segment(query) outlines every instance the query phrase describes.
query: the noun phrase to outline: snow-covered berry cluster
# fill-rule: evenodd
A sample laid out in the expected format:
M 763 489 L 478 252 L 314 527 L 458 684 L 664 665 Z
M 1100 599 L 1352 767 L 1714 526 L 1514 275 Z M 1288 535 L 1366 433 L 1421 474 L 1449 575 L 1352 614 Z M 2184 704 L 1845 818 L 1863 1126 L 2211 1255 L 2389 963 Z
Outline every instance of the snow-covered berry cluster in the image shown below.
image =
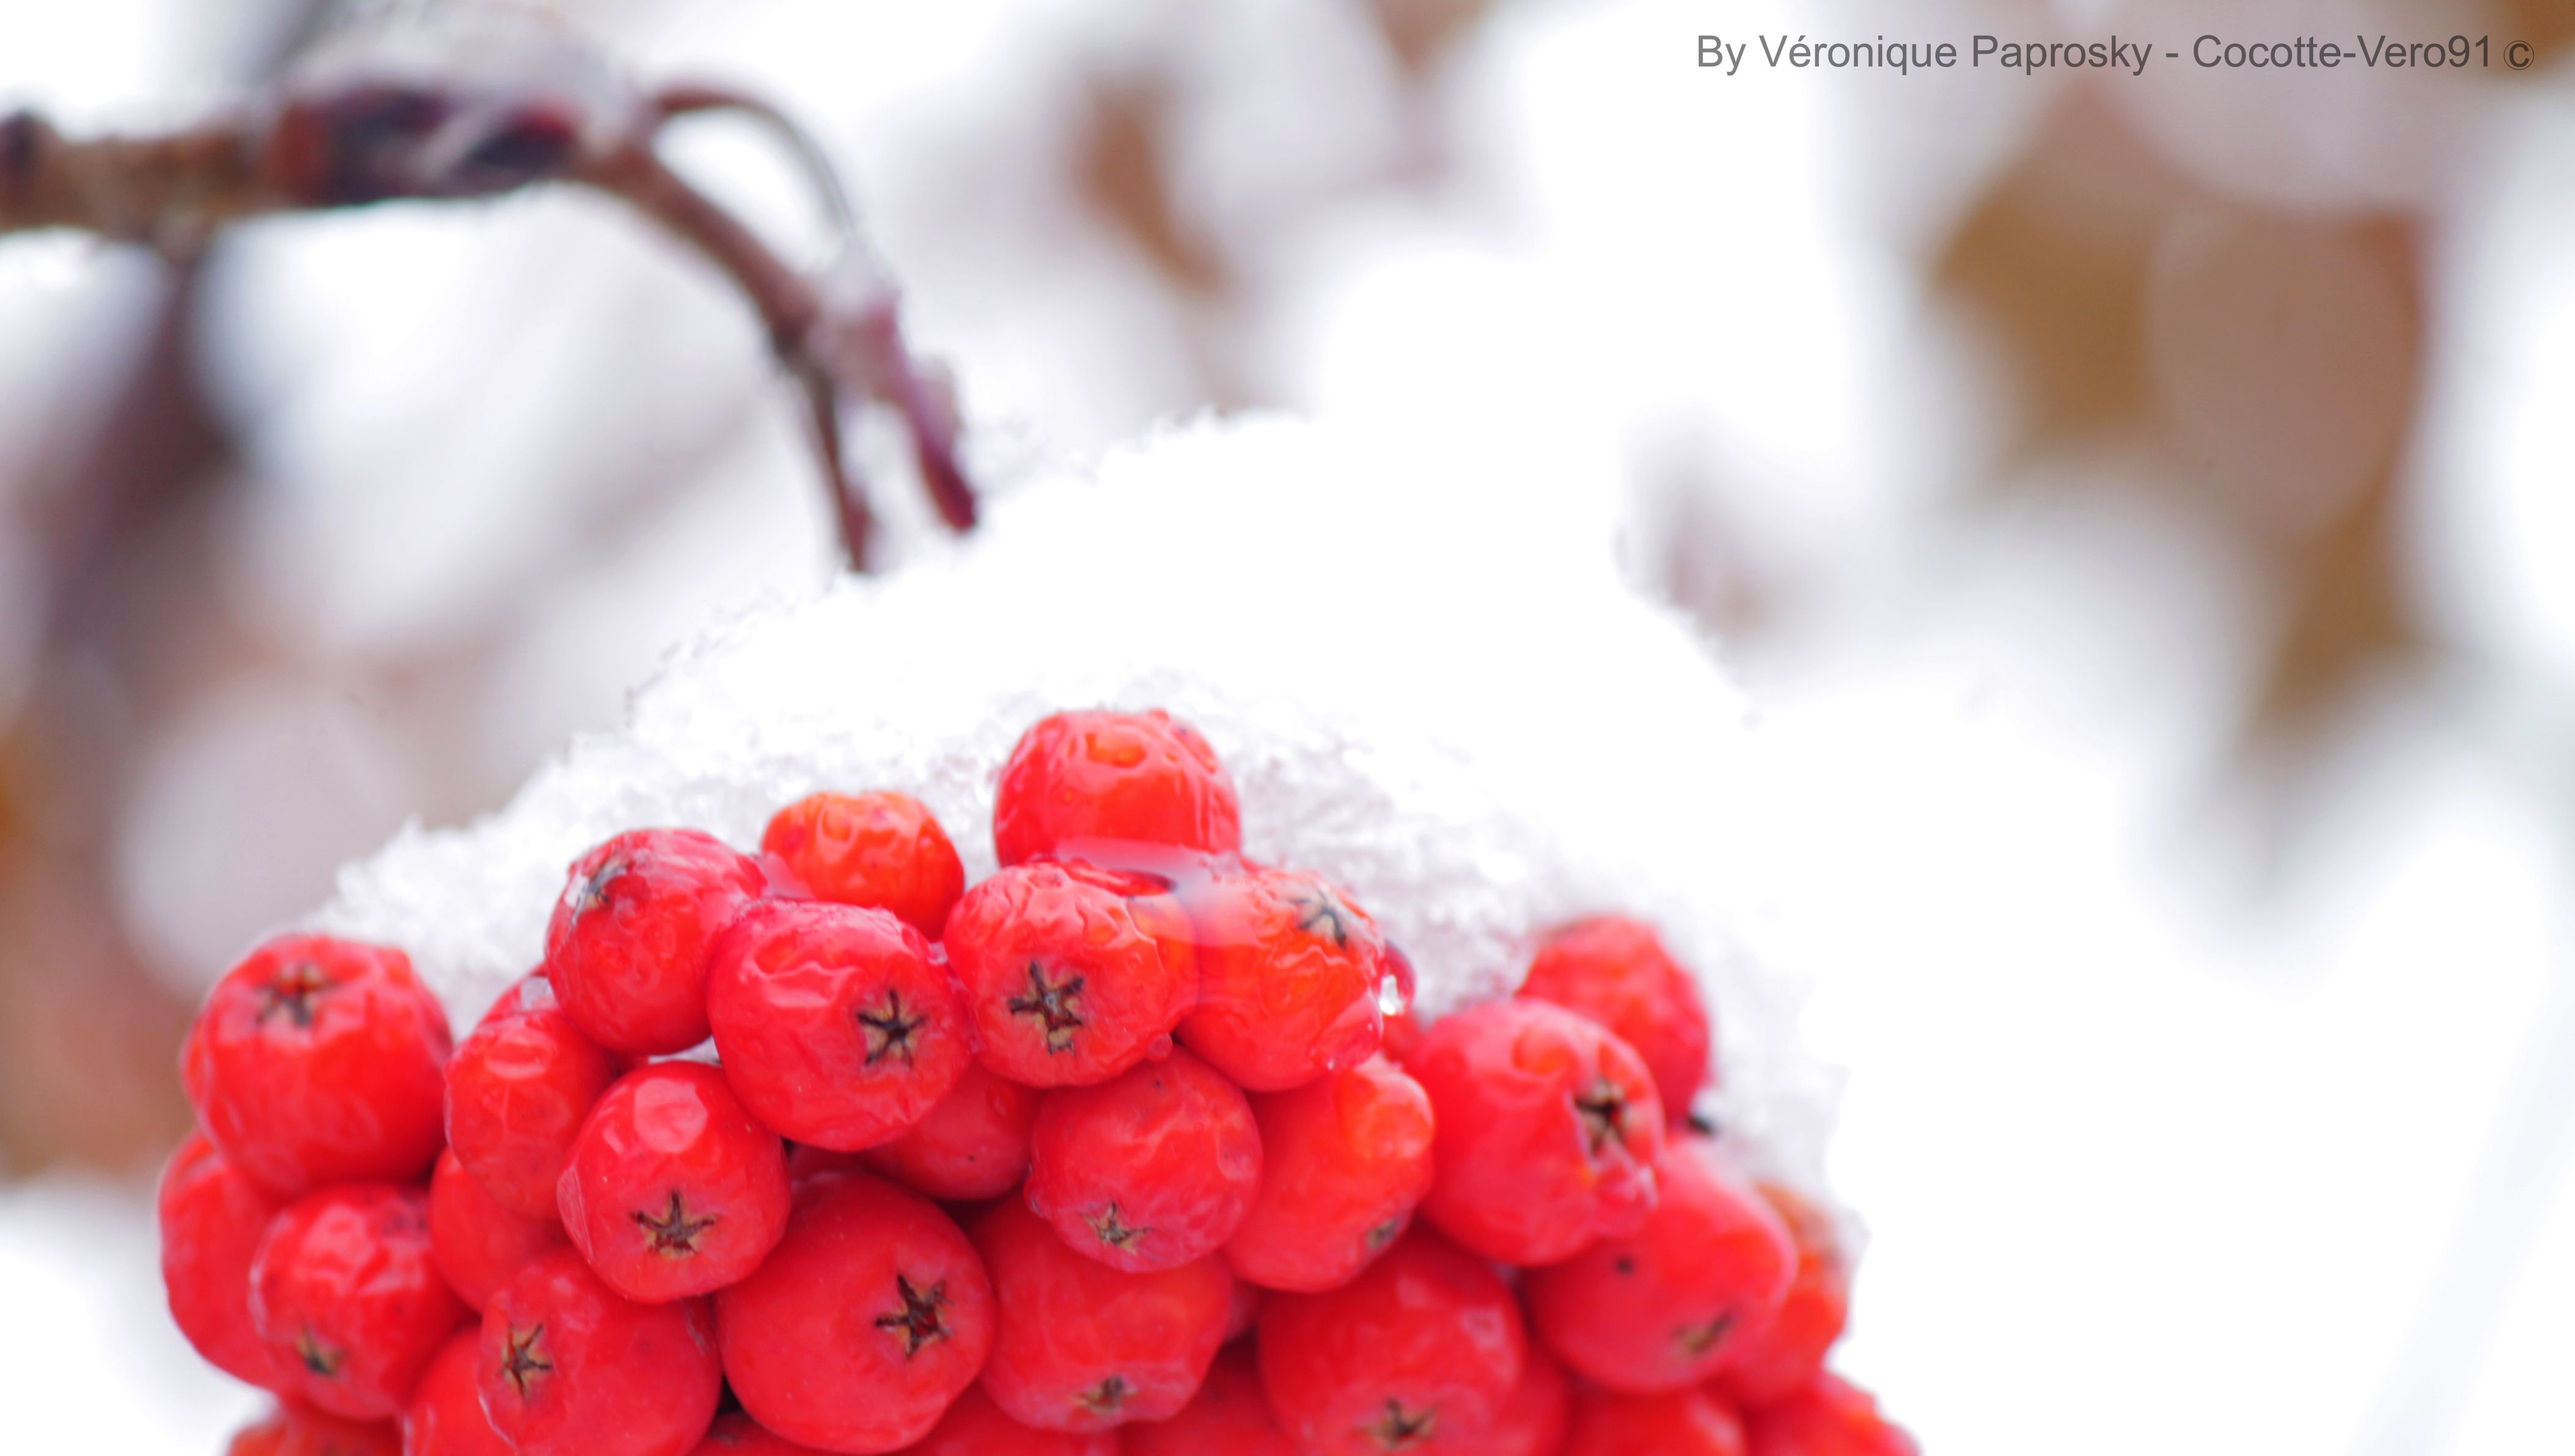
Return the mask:
M 1162 712 L 1050 716 L 1020 738 L 996 785 L 995 872 L 975 884 L 933 813 L 901 792 L 816 793 L 776 812 L 755 855 L 691 828 L 620 832 L 573 862 L 535 969 L 459 1044 L 402 950 L 309 933 L 270 940 L 221 980 L 189 1037 L 185 1074 L 203 1129 L 175 1158 L 161 1192 L 165 1274 L 178 1323 L 210 1361 L 282 1399 L 234 1450 L 650 1456 L 751 1452 L 1100 1453 L 1907 1456 L 1913 1444 L 1822 1365 L 1844 1322 L 1849 1278 L 1831 1219 L 1790 1188 L 1750 1178 L 1688 1108 L 1711 1069 L 1711 1024 L 1697 984 L 1641 921 L 1596 916 L 1546 936 L 1516 993 L 1416 1023 L 1408 962 L 1363 906 L 1321 874 L 1245 858 L 1237 788 L 1205 737 Z

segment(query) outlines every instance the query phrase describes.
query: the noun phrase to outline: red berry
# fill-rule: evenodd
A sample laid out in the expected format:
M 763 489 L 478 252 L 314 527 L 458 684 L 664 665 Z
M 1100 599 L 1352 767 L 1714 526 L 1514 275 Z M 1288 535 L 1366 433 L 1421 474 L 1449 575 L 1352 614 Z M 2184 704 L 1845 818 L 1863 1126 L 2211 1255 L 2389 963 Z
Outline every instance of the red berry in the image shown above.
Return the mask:
M 1380 1056 L 1290 1090 L 1251 1098 L 1264 1156 L 1262 1183 L 1248 1215 L 1224 1251 L 1236 1275 L 1266 1287 L 1314 1293 L 1343 1283 L 1399 1235 L 1432 1182 L 1433 1122 L 1429 1097 L 1407 1074 Z
M 1079 1433 L 1033 1428 L 1010 1418 L 978 1384 L 962 1394 L 932 1432 L 916 1445 L 906 1448 L 904 1456 L 1120 1456 L 1122 1449 L 1121 1430 L 1111 1429 Z
M 1121 1428 L 1124 1456 L 1200 1456 L 1204 1453 L 1220 1453 L 1224 1456 L 1300 1456 L 1296 1447 L 1280 1428 L 1272 1413 L 1249 1345 L 1232 1345 L 1221 1351 L 1195 1397 L 1177 1414 L 1165 1420 L 1135 1422 Z
M 1884 1420 L 1869 1394 L 1825 1371 L 1796 1393 L 1749 1414 L 1749 1456 L 1919 1456 L 1919 1447 L 1903 1429 Z
M 1668 1390 L 1695 1384 L 1761 1339 L 1788 1291 L 1796 1266 L 1795 1244 L 1775 1212 L 1709 1142 L 1687 1136 L 1670 1144 L 1656 1165 L 1659 1201 L 1635 1233 L 1601 1239 L 1563 1262 L 1528 1271 L 1521 1286 L 1532 1324 L 1551 1349 L 1576 1371 L 1612 1389 L 1633 1392 Z
M 1505 1263 L 1538 1266 L 1568 1257 L 1599 1237 L 1633 1232 L 1654 1204 L 1653 1163 L 1662 1149 L 1664 1118 L 1647 1069 L 1624 1042 L 1594 1023 L 1544 1001 L 1512 1000 L 1475 1005 L 1432 1024 L 1405 1067 L 1429 1095 L 1436 1116 L 1436 1178 L 1420 1209 L 1423 1217 L 1468 1249 Z
M 287 1384 L 250 1313 L 250 1271 L 258 1246 L 280 1205 L 277 1199 L 232 1166 L 202 1133 L 191 1133 L 173 1157 L 161 1180 L 157 1201 L 163 1275 L 173 1318 L 193 1346 L 211 1363 L 242 1380 L 274 1390 Z
M 1042 1093 L 998 1076 L 978 1061 L 970 1061 L 949 1093 L 900 1136 L 864 1151 L 859 1160 L 867 1166 L 938 1199 L 973 1202 L 998 1196 L 1018 1186 L 1029 1169 L 1031 1136 Z
M 1017 864 L 1076 839 L 1126 840 L 1228 852 L 1241 848 L 1240 810 L 1236 788 L 1207 741 L 1192 728 L 1159 710 L 1147 713 L 1073 712 L 1045 718 L 1021 736 L 999 776 L 994 817 L 996 849 L 1002 865 Z
M 1777 1315 L 1763 1335 L 1743 1347 L 1716 1378 L 1717 1387 L 1739 1407 L 1750 1409 L 1782 1399 L 1815 1378 L 1846 1324 L 1850 1277 L 1831 1218 L 1799 1194 L 1779 1184 L 1761 1183 L 1757 1191 L 1782 1218 L 1796 1246 L 1797 1262 L 1795 1277 Z
M 1067 863 L 1039 863 L 1006 868 L 968 890 L 951 918 L 945 945 L 978 1024 L 983 1060 L 1001 1075 L 1034 1086 L 1081 1085 L 1114 1077 L 1165 1044 L 1197 993 L 1197 974 L 1186 915 L 1158 881 Z
M 824 1456 L 815 1448 L 798 1444 L 765 1429 L 743 1412 L 734 1411 L 719 1415 L 691 1456 Z
M 469 1325 L 452 1335 L 434 1356 L 421 1377 L 402 1416 L 402 1449 L 405 1456 L 513 1456 L 513 1446 L 495 1429 L 483 1408 L 477 1369 L 481 1335 L 478 1325 Z
M 973 1383 L 994 1340 L 994 1295 L 981 1261 L 965 1235 L 930 1201 L 867 1173 L 823 1174 L 799 1186 L 787 1236 L 757 1273 L 716 1296 L 717 1321 L 725 1372 L 746 1410 L 766 1428 L 799 1442 L 838 1452 L 893 1452 L 925 1435 L 959 1393 Z
M 1200 1000 L 1179 1028 L 1181 1040 L 1249 1091 L 1282 1090 L 1355 1063 L 1376 1050 L 1381 1034 L 1380 983 L 1387 974 L 1383 939 L 1371 918 L 1322 877 L 1300 871 L 1258 869 L 1213 880 L 1195 890 L 1188 901 L 1198 944 Z
M 642 829 L 619 834 L 577 858 L 547 930 L 545 971 L 576 1024 L 604 1047 L 632 1054 L 665 1054 L 685 1049 L 707 1038 L 706 963 L 715 941 L 768 884 L 760 864 L 705 833 L 687 829 Z
M 1675 1125 L 1687 1117 L 1692 1098 L 1709 1075 L 1710 1022 L 1696 979 L 1671 957 L 1650 925 L 1622 916 L 1602 916 L 1574 923 L 1550 936 L 1534 957 L 1519 994 L 1570 1008 L 1606 1026 L 1635 1050 L 1649 1068 L 1666 1114 Z
M 1493 1425 L 1477 1440 L 1434 1438 L 1417 1449 L 1426 1456 L 1556 1456 L 1565 1443 L 1570 1416 L 1571 1386 L 1561 1367 L 1536 1344 L 1529 1345 L 1521 1378 Z
M 1341 1288 L 1314 1294 L 1274 1293 L 1267 1301 L 1260 1322 L 1259 1351 L 1263 1380 L 1280 1425 L 1312 1456 L 1382 1456 L 1443 1438 L 1473 1448 L 1505 1410 L 1522 1376 L 1527 1349 L 1519 1311 L 1508 1288 L 1489 1266 L 1427 1232 L 1415 1229 Z
M 463 1043 L 449 1069 L 446 1106 L 447 1135 L 458 1157 L 495 1200 L 524 1217 L 555 1218 L 558 1184 L 576 1134 L 595 1102 L 620 1073 L 618 1059 L 583 1033 L 554 998 L 548 982 L 534 975 L 506 994 Z
M 784 1143 L 745 1110 L 721 1070 L 698 1063 L 674 1061 L 650 1064 L 623 1077 L 599 1099 L 577 1138 L 558 1190 L 563 1229 L 605 1281 L 628 1299 L 656 1302 L 711 1292 L 750 1274 L 778 1243 L 790 1211 Z
M 236 1433 L 227 1447 L 227 1456 L 403 1456 L 402 1432 L 393 1421 L 355 1421 L 288 1400 L 266 1418 Z
M 476 1368 L 485 1410 L 496 1428 L 524 1456 L 682 1456 L 700 1441 L 714 1417 L 723 1380 L 711 1314 L 703 1298 L 644 1305 L 619 1296 L 573 1250 L 557 1250 L 529 1263 L 496 1295 L 483 1314 Z
M 1235 1233 L 1262 1179 L 1262 1144 L 1243 1092 L 1192 1053 L 1179 1049 L 1163 1060 L 1143 1062 L 1108 1082 L 1048 1092 L 1040 1108 L 1032 1135 L 1027 1201 L 1073 1248 L 1131 1273 L 1171 1268 L 1212 1253 Z
M 427 1194 L 419 1189 L 363 1184 L 330 1188 L 293 1203 L 275 1218 L 260 1245 L 251 1270 L 253 1316 L 293 1396 L 328 1411 L 362 1421 L 398 1415 L 432 1354 L 470 1314 L 436 1269 L 429 1230 Z
M 1596 1390 L 1581 1391 L 1574 1398 L 1568 1437 L 1561 1456 L 1747 1456 L 1744 1425 L 1722 1400 L 1697 1387 L 1649 1394 L 1627 1394 Z
M 528 1219 L 499 1204 L 451 1151 L 440 1155 L 431 1185 L 430 1222 L 435 1263 L 449 1284 L 477 1313 L 524 1263 L 569 1241 L 551 1209 L 544 1218 Z
M 996 1338 L 983 1375 L 984 1388 L 1004 1411 L 1025 1424 L 1059 1430 L 1098 1430 L 1132 1420 L 1165 1418 L 1179 1411 L 1194 1394 L 1217 1350 L 1231 1303 L 1231 1279 L 1217 1260 L 1205 1259 L 1150 1273 L 1126 1273 L 1074 1251 L 1018 1200 L 1005 1200 L 978 1220 L 970 1232 L 992 1279 L 999 1312 Z
M 190 1031 L 183 1060 L 188 1095 L 208 1136 L 241 1171 L 288 1198 L 331 1183 L 409 1180 L 426 1170 L 442 1144 L 443 1068 L 453 1047 L 446 1014 L 400 950 L 316 935 L 293 934 L 267 941 L 218 981 Z
M 949 913 L 965 887 L 965 871 L 953 843 L 925 804 L 900 792 L 880 791 L 850 795 L 826 792 L 813 794 L 780 810 L 768 823 L 761 842 L 765 852 L 780 857 L 818 899 L 888 910 L 929 938 L 942 934 Z
M 972 1026 L 961 994 L 920 933 L 885 910 L 811 901 L 771 902 L 743 916 L 718 944 L 709 970 L 708 1011 L 727 1079 L 761 1121 L 798 1142 L 851 1151 L 888 1140 L 916 1122 L 951 1089 L 972 1057 Z

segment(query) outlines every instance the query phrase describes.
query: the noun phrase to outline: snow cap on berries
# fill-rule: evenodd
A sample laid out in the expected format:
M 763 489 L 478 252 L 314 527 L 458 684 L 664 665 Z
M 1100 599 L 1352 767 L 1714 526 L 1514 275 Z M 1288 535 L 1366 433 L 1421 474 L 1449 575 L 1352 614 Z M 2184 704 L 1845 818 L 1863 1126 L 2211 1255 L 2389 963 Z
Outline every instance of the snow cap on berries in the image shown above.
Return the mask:
M 1317 873 L 1355 897 L 1417 970 L 1425 1015 L 1509 991 L 1546 929 L 1610 910 L 1652 921 L 1716 1006 L 1724 1084 L 1701 1101 L 1760 1169 L 1817 1188 L 1834 1079 L 1796 1045 L 1793 986 L 1737 948 L 1762 841 L 1749 787 L 1755 749 L 1738 697 L 1685 624 L 1635 597 L 1616 576 L 1606 491 L 1584 498 L 1509 441 L 1439 440 L 1259 419 L 1178 427 L 1083 470 L 1040 476 L 996 497 L 984 528 L 886 578 L 841 580 L 807 601 L 761 611 L 713 629 L 637 695 L 625 726 L 578 741 L 541 768 L 508 808 L 464 830 L 411 830 L 345 873 L 321 924 L 407 947 L 457 1015 L 469 1020 L 525 967 L 574 855 L 635 825 L 695 825 L 747 850 L 779 807 L 818 790 L 898 789 L 929 805 L 953 837 L 972 880 L 995 870 L 991 812 L 997 774 L 1022 732 L 1050 712 L 1163 709 L 1206 735 L 1239 790 L 1245 855 Z

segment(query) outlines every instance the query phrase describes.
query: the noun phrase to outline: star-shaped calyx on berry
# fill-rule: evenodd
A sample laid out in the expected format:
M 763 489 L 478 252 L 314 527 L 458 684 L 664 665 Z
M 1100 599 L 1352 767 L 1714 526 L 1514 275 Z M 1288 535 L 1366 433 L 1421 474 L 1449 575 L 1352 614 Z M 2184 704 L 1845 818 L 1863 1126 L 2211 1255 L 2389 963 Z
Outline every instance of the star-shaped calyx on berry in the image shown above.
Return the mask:
M 345 1354 L 324 1344 L 313 1330 L 308 1326 L 299 1333 L 296 1342 L 296 1354 L 306 1370 L 313 1375 L 325 1379 L 335 1379 L 345 1359 Z
M 554 1366 L 537 1348 L 546 1326 L 541 1321 L 523 1331 L 513 1324 L 505 1338 L 505 1351 L 500 1371 L 524 1401 L 537 1377 L 552 1372 Z
M 1675 1340 L 1684 1355 L 1693 1359 L 1714 1350 L 1722 1341 L 1734 1322 L 1734 1312 L 1729 1310 L 1705 1322 L 1684 1326 L 1675 1331 Z
M 1399 1401 L 1388 1398 L 1382 1412 L 1364 1428 L 1380 1450 L 1391 1452 L 1410 1449 L 1426 1443 L 1435 1431 L 1437 1409 L 1435 1405 L 1416 1412 L 1407 1412 Z
M 1035 1019 L 1041 1024 L 1047 1048 L 1051 1054 L 1071 1049 L 1076 1030 L 1086 1023 L 1078 1008 L 1086 977 L 1077 974 L 1060 981 L 1049 981 L 1042 961 L 1030 960 L 1027 969 L 1029 988 L 1006 1003 L 1013 1016 Z
M 1125 1401 L 1133 1392 L 1133 1388 L 1122 1375 L 1112 1374 L 1093 1386 L 1080 1392 L 1076 1398 L 1083 1407 L 1095 1414 L 1114 1415 L 1121 1411 Z
M 1336 949 L 1346 949 L 1348 942 L 1348 919 L 1351 913 L 1328 886 L 1317 884 L 1307 893 L 1296 896 L 1289 902 L 1296 912 L 1296 927 L 1318 938 L 1328 939 Z
M 632 1213 L 633 1220 L 647 1232 L 650 1251 L 676 1258 L 697 1254 L 697 1238 L 720 1220 L 718 1215 L 690 1216 L 681 1193 L 675 1188 L 670 1195 L 667 1207 L 661 1213 L 640 1209 Z
M 1123 1220 L 1118 1203 L 1113 1200 L 1100 1212 L 1084 1215 L 1084 1221 L 1104 1244 L 1125 1252 L 1133 1252 L 1143 1237 L 1152 1231 L 1148 1226 L 1129 1225 Z
M 895 1288 L 902 1306 L 879 1315 L 874 1322 L 878 1328 L 890 1331 L 903 1341 L 905 1357 L 908 1361 L 926 1346 L 948 1337 L 952 1333 L 944 1314 L 948 1301 L 944 1279 L 925 1290 L 917 1286 L 905 1275 L 898 1271 Z
M 856 1011 L 855 1015 L 862 1029 L 865 1045 L 865 1063 L 872 1067 L 889 1055 L 899 1056 L 907 1065 L 915 1061 L 919 1048 L 920 1032 L 929 1019 L 925 1013 L 906 1008 L 899 990 L 890 988 L 881 1007 Z
M 1624 1124 L 1629 1105 L 1629 1097 L 1614 1083 L 1602 1076 L 1595 1079 L 1589 1088 L 1572 1099 L 1572 1104 L 1581 1119 L 1589 1155 L 1595 1159 L 1600 1156 L 1605 1146 L 1614 1142 L 1624 1147 Z
M 298 1028 L 311 1028 L 318 1000 L 333 987 L 322 966 L 311 960 L 296 960 L 283 965 L 271 980 L 259 987 L 258 1020 L 264 1024 L 274 1015 L 287 1015 Z

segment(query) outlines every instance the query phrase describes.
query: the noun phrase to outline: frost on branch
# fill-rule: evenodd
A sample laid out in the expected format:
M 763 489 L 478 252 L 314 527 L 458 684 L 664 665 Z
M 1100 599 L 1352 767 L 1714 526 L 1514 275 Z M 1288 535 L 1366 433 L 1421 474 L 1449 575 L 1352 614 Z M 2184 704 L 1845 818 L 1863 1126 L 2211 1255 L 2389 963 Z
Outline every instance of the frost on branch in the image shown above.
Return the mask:
M 650 131 L 654 115 L 648 98 L 569 32 L 514 14 L 452 7 L 345 29 L 318 45 L 291 68 L 267 122 L 279 190 L 313 205 L 356 204 L 392 198 L 486 197 L 597 164 Z
M 539 957 L 547 912 L 575 855 L 618 830 L 647 825 L 695 826 L 750 847 L 775 809 L 816 789 L 900 788 L 933 807 L 978 878 L 990 872 L 993 778 L 1019 732 L 1046 713 L 1073 707 L 1167 708 L 1202 728 L 1238 779 L 1248 855 L 1324 873 L 1347 888 L 1416 964 L 1426 1014 L 1510 988 L 1538 930 L 1584 914 L 1617 909 L 1653 918 L 1707 983 L 1725 1084 L 1702 1106 L 1792 1180 L 1815 1188 L 1835 1082 L 1795 1045 L 1792 988 L 1738 947 L 1748 867 L 1763 851 L 1743 790 L 1752 750 L 1737 697 L 1683 626 L 1632 597 L 1614 578 L 1605 534 L 1512 503 L 1544 495 L 1504 440 L 1474 453 L 1264 421 L 1190 428 L 1004 498 L 978 535 L 889 579 L 860 579 L 714 630 L 638 694 L 621 729 L 578 740 L 539 771 L 508 808 L 464 830 L 413 830 L 346 871 L 319 926 L 406 946 L 463 1025 Z

